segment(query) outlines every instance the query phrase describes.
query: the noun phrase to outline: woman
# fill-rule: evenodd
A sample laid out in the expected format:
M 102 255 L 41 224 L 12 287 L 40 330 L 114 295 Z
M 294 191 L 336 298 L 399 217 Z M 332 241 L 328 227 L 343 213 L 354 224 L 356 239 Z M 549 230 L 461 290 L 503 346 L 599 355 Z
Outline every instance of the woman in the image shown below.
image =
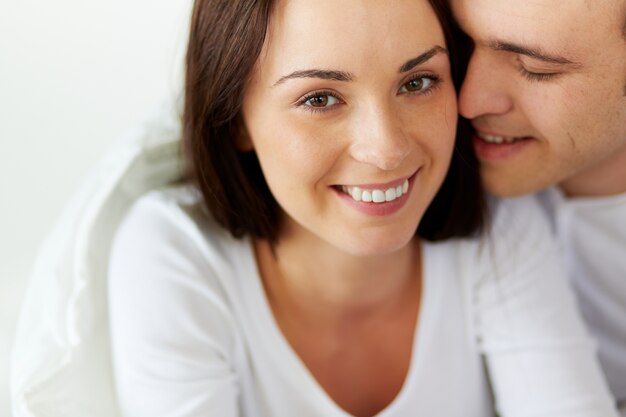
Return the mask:
M 491 395 L 482 360 L 486 359 L 501 415 L 611 415 L 610 402 L 560 270 L 551 260 L 555 255 L 540 221 L 529 222 L 538 213 L 528 200 L 499 206 L 493 225 L 499 240 L 489 243 L 471 237 L 482 225 L 483 199 L 476 173 L 466 162 L 470 154 L 453 154 L 457 119 L 455 93 L 450 67 L 447 16 L 443 2 L 420 0 L 292 0 L 270 1 L 198 0 L 195 5 L 188 53 L 184 137 L 195 184 L 152 192 L 136 203 L 118 232 L 111 256 L 109 291 L 113 355 L 120 405 L 125 416 L 405 416 L 410 415 L 483 416 L 492 413 Z M 462 238 L 433 244 L 427 240 Z

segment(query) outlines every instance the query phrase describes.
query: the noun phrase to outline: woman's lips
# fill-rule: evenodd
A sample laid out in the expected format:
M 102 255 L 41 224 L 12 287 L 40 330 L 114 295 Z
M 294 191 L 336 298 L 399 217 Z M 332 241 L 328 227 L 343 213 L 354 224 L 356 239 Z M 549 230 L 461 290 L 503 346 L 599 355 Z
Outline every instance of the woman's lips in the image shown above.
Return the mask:
M 405 179 L 400 185 L 394 186 L 386 186 L 367 188 L 363 186 L 341 186 L 340 190 L 350 196 L 356 201 L 379 203 L 390 202 L 400 197 L 408 192 L 409 184 L 408 179 Z
M 365 184 L 357 186 L 337 186 L 333 187 L 341 198 L 360 212 L 368 215 L 379 216 L 389 215 L 398 211 L 406 204 L 416 177 L 420 170 L 409 177 L 383 184 Z

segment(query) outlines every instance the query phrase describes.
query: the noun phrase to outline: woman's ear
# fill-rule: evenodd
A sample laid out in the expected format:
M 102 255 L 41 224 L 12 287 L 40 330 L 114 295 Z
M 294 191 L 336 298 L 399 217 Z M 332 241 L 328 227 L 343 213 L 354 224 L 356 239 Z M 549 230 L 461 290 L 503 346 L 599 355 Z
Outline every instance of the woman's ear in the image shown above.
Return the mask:
M 246 127 L 244 123 L 240 122 L 238 127 L 236 130 L 234 137 L 236 147 L 239 151 L 244 152 L 248 152 L 254 150 L 254 146 Z

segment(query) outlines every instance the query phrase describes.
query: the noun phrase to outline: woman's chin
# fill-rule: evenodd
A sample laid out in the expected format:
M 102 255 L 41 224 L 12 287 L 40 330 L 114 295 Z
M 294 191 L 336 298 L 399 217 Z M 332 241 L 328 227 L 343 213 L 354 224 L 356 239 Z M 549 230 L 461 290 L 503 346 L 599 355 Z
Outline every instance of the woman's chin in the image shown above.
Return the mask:
M 405 248 L 413 242 L 415 238 L 415 231 L 411 233 L 404 233 L 401 235 L 388 236 L 388 235 L 379 236 L 359 237 L 348 242 L 337 242 L 335 246 L 352 255 L 362 257 L 368 257 L 392 254 Z

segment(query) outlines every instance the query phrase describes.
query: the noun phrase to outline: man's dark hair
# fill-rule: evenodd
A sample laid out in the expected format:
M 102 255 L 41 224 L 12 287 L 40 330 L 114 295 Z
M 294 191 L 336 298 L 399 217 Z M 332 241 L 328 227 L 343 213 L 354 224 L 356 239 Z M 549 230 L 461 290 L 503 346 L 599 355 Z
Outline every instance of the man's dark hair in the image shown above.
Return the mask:
M 281 211 L 266 182 L 255 153 L 238 151 L 235 139 L 244 131 L 241 110 L 244 91 L 263 46 L 274 1 L 270 0 L 196 0 L 193 10 L 186 62 L 185 101 L 183 117 L 184 151 L 190 166 L 190 175 L 201 191 L 206 204 L 217 222 L 237 237 L 248 235 L 276 242 Z M 420 237 L 430 240 L 469 236 L 480 230 L 484 221 L 485 199 L 466 121 L 461 120 L 456 140 L 456 147 L 449 170 L 442 186 L 422 218 L 417 232 Z M 461 79 L 456 62 L 454 41 L 451 26 L 452 18 L 445 0 L 429 0 L 445 32 L 457 92 Z

